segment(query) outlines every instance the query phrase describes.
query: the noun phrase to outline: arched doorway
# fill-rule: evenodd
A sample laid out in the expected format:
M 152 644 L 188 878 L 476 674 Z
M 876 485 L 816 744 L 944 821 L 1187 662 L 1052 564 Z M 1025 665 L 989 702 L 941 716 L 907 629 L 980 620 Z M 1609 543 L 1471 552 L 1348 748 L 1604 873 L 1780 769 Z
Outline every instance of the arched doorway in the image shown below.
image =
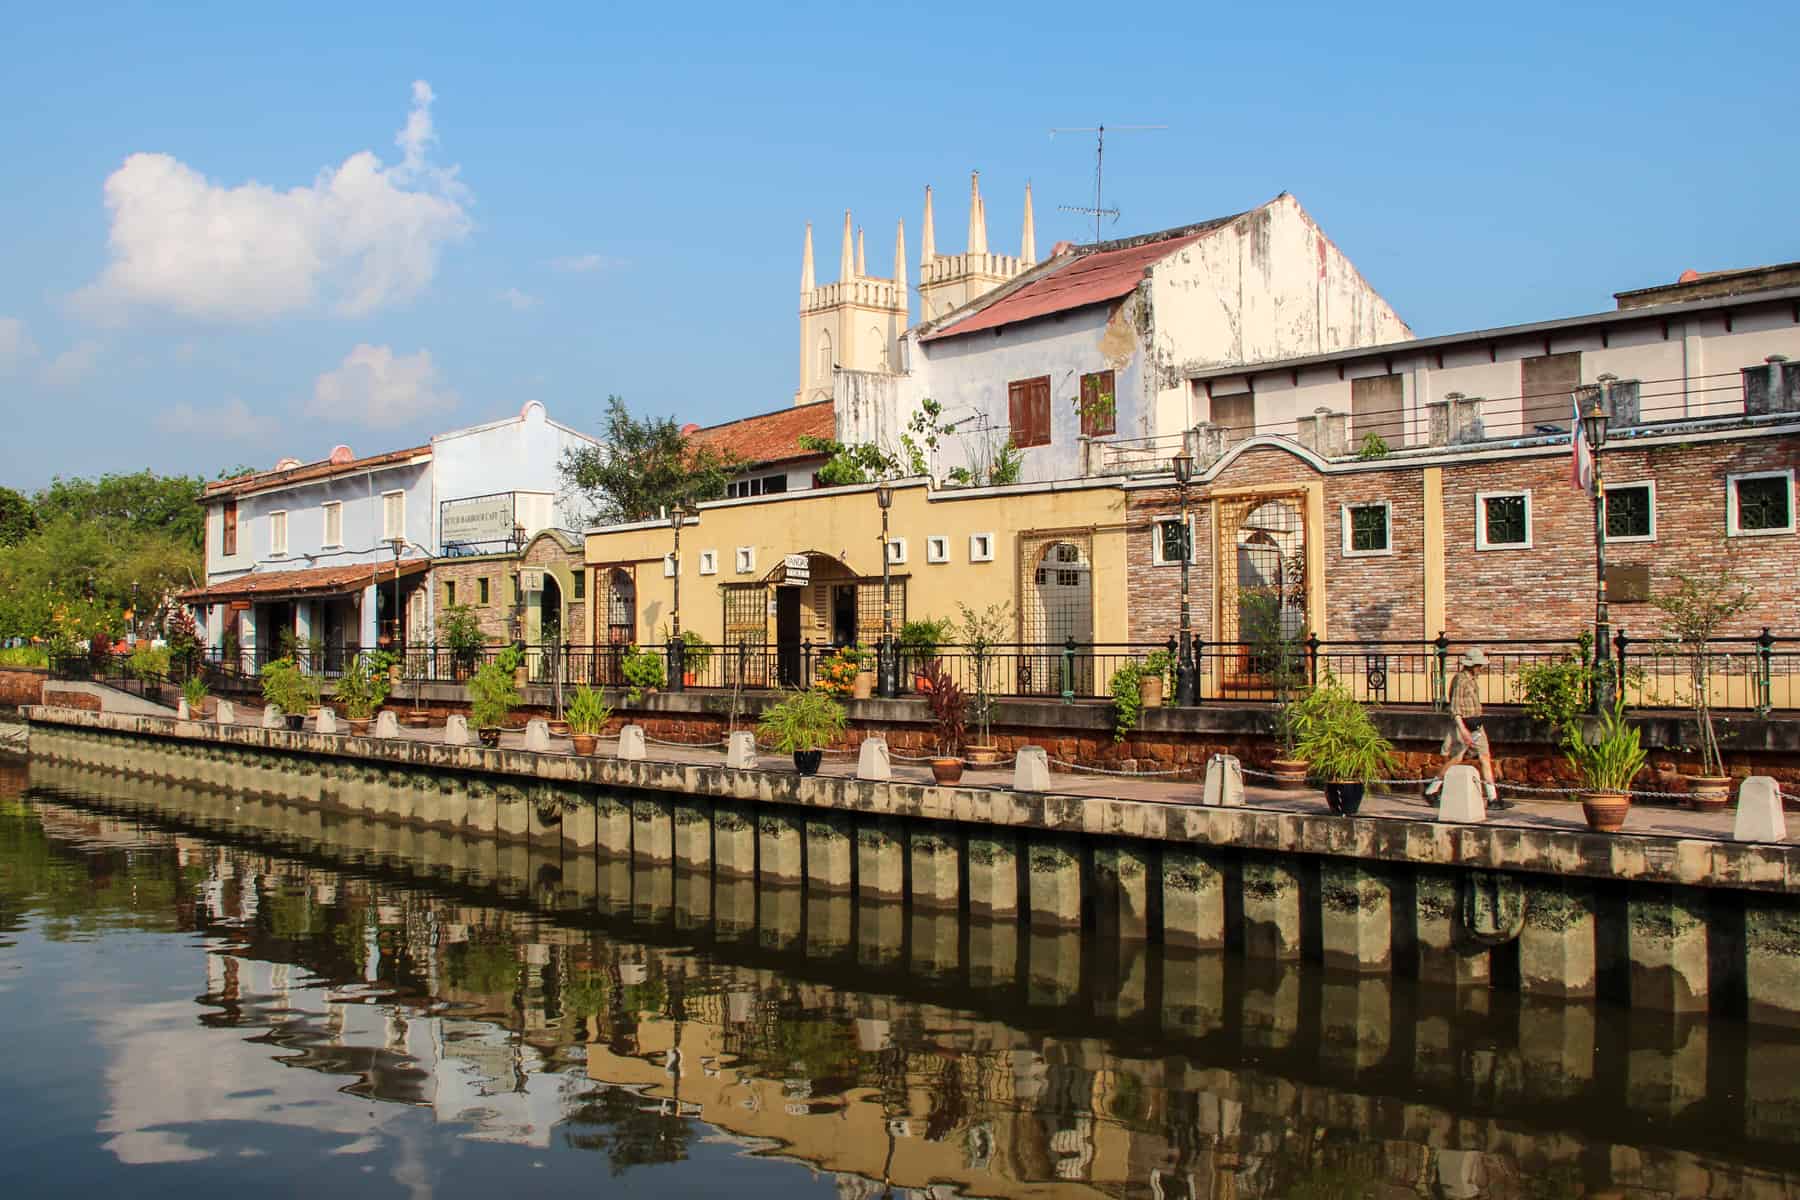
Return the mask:
M 615 567 L 605 573 L 606 584 L 604 628 L 601 634 L 606 644 L 597 655 L 596 672 L 600 683 L 617 686 L 623 682 L 622 665 L 624 648 L 635 643 L 637 636 L 637 609 L 635 579 L 630 571 Z
M 1088 647 L 1094 636 L 1091 563 L 1082 545 L 1072 540 L 1057 540 L 1045 546 L 1037 559 L 1026 593 L 1023 640 L 1032 647 L 1021 662 L 1018 690 L 1025 693 L 1061 694 L 1067 686 L 1079 694 L 1093 694 L 1094 659 Z M 1063 665 L 1067 643 L 1072 640 L 1083 648 L 1071 661 L 1073 678 L 1065 681 Z
M 1307 543 L 1303 511 L 1298 496 L 1243 501 L 1230 512 L 1231 547 L 1221 564 L 1228 576 L 1221 591 L 1221 627 L 1224 641 L 1239 644 L 1230 681 L 1239 687 L 1263 691 L 1282 690 L 1293 685 L 1300 665 L 1299 647 L 1308 632 Z
M 872 640 L 864 634 L 870 619 L 865 592 L 871 585 L 834 556 L 810 550 L 804 554 L 807 570 L 790 572 L 785 559 L 766 576 L 773 593 L 777 679 L 785 686 L 805 686 L 805 645 L 810 642 L 815 655 L 829 652 L 830 648 Z M 892 590 L 897 621 L 904 621 L 904 584 L 896 583 Z

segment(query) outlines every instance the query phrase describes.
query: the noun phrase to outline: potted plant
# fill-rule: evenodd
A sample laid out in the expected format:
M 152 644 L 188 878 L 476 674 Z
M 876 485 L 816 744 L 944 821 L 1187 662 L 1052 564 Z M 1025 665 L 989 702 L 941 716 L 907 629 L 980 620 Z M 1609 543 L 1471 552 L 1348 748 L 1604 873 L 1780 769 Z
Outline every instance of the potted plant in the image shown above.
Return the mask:
M 926 694 L 932 719 L 937 755 L 929 761 L 935 781 L 941 785 L 955 784 L 961 780 L 963 765 L 960 755 L 966 731 L 965 719 L 967 700 L 961 688 L 943 668 L 941 662 L 934 661 L 930 666 L 929 685 Z
M 1144 658 L 1140 675 L 1140 683 L 1144 707 L 1160 707 L 1165 703 L 1168 695 L 1173 690 L 1172 681 L 1176 663 L 1175 656 L 1166 649 L 1160 649 L 1151 653 Z
M 797 771 L 804 776 L 816 774 L 820 765 L 823 749 L 843 734 L 847 721 L 845 707 L 819 688 L 792 692 L 764 712 L 759 723 L 759 732 L 776 750 L 792 754 Z
M 588 755 L 594 753 L 600 735 L 612 715 L 612 709 L 605 704 L 597 691 L 584 685 L 578 688 L 571 701 L 567 713 L 575 754 Z
M 209 690 L 204 680 L 197 675 L 190 675 L 182 685 L 182 701 L 188 718 L 196 720 L 211 714 L 209 710 L 211 708 Z
M 979 612 L 959 603 L 960 617 L 956 629 L 960 642 L 971 657 L 975 690 L 969 706 L 969 715 L 976 728 L 976 739 L 965 748 L 971 764 L 985 765 L 997 762 L 1000 755 L 992 737 L 991 722 L 996 703 L 992 691 L 992 674 L 994 649 L 1003 643 L 1011 630 L 1010 603 L 1002 600 Z
M 264 665 L 260 674 L 262 693 L 265 703 L 276 707 L 284 716 L 288 729 L 302 730 L 307 711 L 317 707 L 320 695 L 318 680 L 302 671 L 291 656 L 283 656 Z
M 471 717 L 483 746 L 497 747 L 507 717 L 521 701 L 515 674 L 522 656 L 516 647 L 510 645 L 477 670 L 466 685 L 471 707 Z
M 857 646 L 847 645 L 838 648 L 820 659 L 815 671 L 817 688 L 832 698 L 867 698 L 867 693 L 857 697 L 858 677 L 861 672 L 861 652 Z
M 1581 781 L 1583 810 L 1589 827 L 1598 832 L 1614 833 L 1621 829 L 1629 812 L 1631 783 L 1644 765 L 1647 755 L 1640 743 L 1640 732 L 1625 720 L 1623 700 L 1619 698 L 1596 722 L 1592 737 L 1572 736 L 1566 743 L 1565 757 Z
M 713 654 L 711 646 L 698 634 L 692 630 L 685 630 L 682 635 L 683 681 L 685 686 L 694 686 L 697 678 L 703 676 Z
M 655 651 L 628 646 L 621 661 L 621 672 L 629 686 L 626 703 L 635 704 L 647 694 L 654 692 L 666 683 L 666 668 L 663 656 Z
M 352 656 L 336 683 L 335 696 L 342 706 L 352 734 L 358 736 L 365 735 L 375 712 L 388 696 L 391 686 L 391 678 L 387 669 L 390 656 L 384 652 L 357 654 Z
M 1367 785 L 1386 775 L 1394 766 L 1393 745 L 1379 733 L 1367 710 L 1335 676 L 1329 675 L 1295 702 L 1297 738 L 1293 753 L 1307 761 L 1309 777 L 1322 785 L 1329 810 L 1339 815 L 1354 815 L 1360 808 Z
M 438 617 L 438 630 L 441 641 L 450 650 L 454 677 L 459 681 L 465 680 L 474 668 L 476 657 L 486 642 L 479 618 L 472 606 L 464 604 L 451 606 L 443 611 Z
M 1144 703 L 1143 682 L 1143 665 L 1135 660 L 1127 660 L 1115 670 L 1109 682 L 1114 724 L 1113 731 L 1115 742 L 1121 742 L 1138 725 Z
M 952 636 L 955 624 L 950 618 L 910 620 L 903 624 L 899 637 L 899 645 L 904 667 L 913 677 L 915 690 L 924 692 L 929 689 L 934 659 L 938 657 L 938 647 Z
M 1699 774 L 1687 778 L 1691 806 L 1697 811 L 1719 811 L 1729 805 L 1731 781 L 1725 770 L 1711 711 L 1711 690 L 1714 655 L 1711 644 L 1725 624 L 1749 605 L 1753 595 L 1731 567 L 1711 575 L 1690 575 L 1676 570 L 1674 590 L 1652 598 L 1651 603 L 1665 615 L 1668 631 L 1687 656 L 1691 707 L 1698 733 L 1698 748 L 1701 760 Z
M 1284 625 L 1279 592 L 1272 590 L 1247 591 L 1241 598 L 1243 630 L 1252 670 L 1265 681 L 1272 701 L 1271 726 L 1278 747 L 1269 767 L 1278 788 L 1293 790 L 1303 787 L 1308 777 L 1307 764 L 1296 749 L 1301 732 L 1295 725 L 1294 703 L 1305 685 L 1303 635 L 1289 632 Z

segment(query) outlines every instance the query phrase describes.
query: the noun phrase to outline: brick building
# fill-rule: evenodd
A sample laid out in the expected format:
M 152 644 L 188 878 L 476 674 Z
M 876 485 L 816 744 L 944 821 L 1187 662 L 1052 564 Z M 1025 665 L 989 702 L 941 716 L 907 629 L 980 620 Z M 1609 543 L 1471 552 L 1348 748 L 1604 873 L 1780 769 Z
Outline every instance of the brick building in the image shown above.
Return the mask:
M 438 613 L 464 605 L 474 613 L 489 643 L 508 643 L 520 639 L 532 645 L 584 640 L 587 628 L 588 573 L 582 561 L 581 541 L 576 535 L 551 528 L 537 534 L 515 552 L 499 552 L 438 559 L 433 565 L 431 580 Z

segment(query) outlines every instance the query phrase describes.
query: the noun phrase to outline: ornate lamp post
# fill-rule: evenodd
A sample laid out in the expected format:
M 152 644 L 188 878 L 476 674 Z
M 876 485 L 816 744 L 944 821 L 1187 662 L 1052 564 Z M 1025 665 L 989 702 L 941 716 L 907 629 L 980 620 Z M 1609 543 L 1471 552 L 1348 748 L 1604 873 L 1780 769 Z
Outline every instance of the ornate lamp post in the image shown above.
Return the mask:
M 671 622 L 672 637 L 667 649 L 670 665 L 668 686 L 670 691 L 683 691 L 685 670 L 682 634 L 680 620 L 680 595 L 681 563 L 679 551 L 682 524 L 692 512 L 680 501 L 671 506 L 670 518 L 673 535 L 673 588 Z
M 889 540 L 889 516 L 893 495 L 892 485 L 880 482 L 876 488 L 876 498 L 881 514 L 880 554 L 882 569 L 883 635 L 878 651 L 878 691 L 883 698 L 893 698 L 897 695 L 896 658 L 893 641 Z
M 1179 498 L 1181 559 L 1180 566 L 1180 632 L 1176 684 L 1176 700 L 1178 705 L 1192 705 L 1198 702 L 1197 664 L 1194 658 L 1191 630 L 1190 583 L 1190 563 L 1192 556 L 1192 542 L 1189 518 L 1187 490 L 1193 474 L 1194 458 L 1184 452 L 1173 459 L 1173 467 L 1177 482 Z
M 1610 668 L 1610 628 L 1607 595 L 1605 544 L 1606 504 L 1599 451 L 1605 444 L 1609 418 L 1601 402 L 1600 389 L 1592 388 L 1592 409 L 1582 417 L 1580 436 L 1584 436 L 1591 451 L 1596 561 L 1595 592 L 1594 661 L 1595 668 L 1593 696 L 1596 713 L 1608 711 L 1613 704 L 1615 683 Z
M 400 562 L 405 542 L 403 536 L 389 539 L 394 559 L 393 600 L 391 619 L 393 623 L 393 630 L 389 642 L 390 647 L 397 652 L 401 649 L 401 631 L 402 627 L 400 601 Z

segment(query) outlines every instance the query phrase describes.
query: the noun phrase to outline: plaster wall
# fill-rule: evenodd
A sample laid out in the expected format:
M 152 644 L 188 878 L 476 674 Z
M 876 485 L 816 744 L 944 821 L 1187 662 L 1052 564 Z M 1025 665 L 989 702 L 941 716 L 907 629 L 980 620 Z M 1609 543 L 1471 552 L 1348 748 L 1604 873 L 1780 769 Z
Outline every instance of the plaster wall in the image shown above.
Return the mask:
M 529 538 L 547 527 L 578 529 L 587 517 L 576 497 L 563 498 L 558 464 L 569 449 L 598 445 L 597 440 L 549 419 L 542 403 L 528 402 L 516 417 L 434 436 L 432 440 L 434 462 L 428 545 L 440 551 L 439 502 L 505 492 L 535 493 L 521 499 L 517 514 Z

